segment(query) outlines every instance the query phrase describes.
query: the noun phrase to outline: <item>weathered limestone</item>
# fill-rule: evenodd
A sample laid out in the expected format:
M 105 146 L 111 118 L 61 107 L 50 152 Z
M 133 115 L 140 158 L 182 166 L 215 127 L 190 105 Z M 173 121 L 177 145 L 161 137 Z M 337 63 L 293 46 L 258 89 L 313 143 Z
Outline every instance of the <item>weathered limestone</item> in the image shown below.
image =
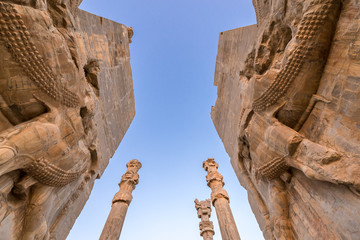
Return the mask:
M 200 234 L 200 236 L 202 236 L 204 240 L 213 240 L 213 236 L 215 235 L 213 223 L 210 219 L 211 215 L 211 203 L 210 199 L 203 201 L 198 201 L 198 199 L 195 199 L 195 207 L 197 211 L 198 217 L 202 220 L 199 224 Z
M 218 220 L 222 238 L 224 240 L 240 240 L 240 236 L 237 229 L 235 221 L 230 208 L 229 202 L 229 198 L 228 194 L 224 188 L 223 189 L 224 184 L 223 177 L 217 170 L 218 169 L 218 165 L 213 158 L 209 158 L 208 160 L 203 162 L 203 167 L 208 173 L 206 180 L 208 184 L 212 191 L 211 195 L 211 199 L 212 203 L 216 210 Z
M 126 173 L 122 177 L 121 181 L 119 184 L 120 189 L 115 195 L 112 201 L 112 207 L 109 215 L 99 239 L 102 240 L 114 240 L 119 239 L 127 211 L 128 208 L 132 200 L 132 192 L 135 188 L 139 181 L 139 176 L 137 172 L 141 168 L 141 164 L 137 159 L 133 159 L 126 165 L 127 169 Z
M 230 157 L 231 162 L 240 182 L 248 191 L 249 202 L 266 239 L 357 239 L 360 234 L 358 223 L 360 219 L 360 128 L 358 123 L 360 119 L 359 71 L 360 61 L 358 56 L 360 37 L 360 2 L 353 0 L 335 0 L 275 1 L 253 0 L 257 16 L 258 24 L 221 33 L 220 37 L 215 75 L 215 84 L 218 88 L 218 98 L 211 112 L 212 119 Z
M 130 35 L 127 27 L 79 10 L 80 1 L 66 1 L 47 0 L 23 1 L 8 0 L 0 2 L 0 196 L 0 234 L 2 239 L 65 239 L 88 198 L 96 178 L 100 177 L 124 135 L 135 114 L 129 48 Z

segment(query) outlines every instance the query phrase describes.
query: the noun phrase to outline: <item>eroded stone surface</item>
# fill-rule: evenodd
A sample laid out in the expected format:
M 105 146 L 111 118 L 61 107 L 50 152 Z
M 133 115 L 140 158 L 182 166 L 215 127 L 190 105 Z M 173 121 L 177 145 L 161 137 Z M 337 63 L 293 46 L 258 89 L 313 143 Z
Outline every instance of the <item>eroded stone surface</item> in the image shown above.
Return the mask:
M 0 197 L 0 233 L 3 239 L 65 239 L 88 198 L 95 179 L 101 176 L 110 158 L 121 141 L 135 114 L 131 72 L 129 60 L 129 32 L 127 27 L 77 9 L 81 1 L 38 1 L 0 1 L 0 56 L 1 60 L 0 73 Z
M 216 210 L 217 217 L 221 234 L 222 240 L 240 240 L 240 236 L 229 204 L 229 196 L 226 190 L 223 188 L 224 184 L 223 177 L 218 171 L 218 165 L 212 157 L 203 162 L 203 167 L 208 174 L 207 174 L 206 178 L 207 184 L 211 189 L 211 201 Z
M 213 223 L 214 222 L 210 221 L 211 213 L 211 201 L 212 200 L 208 199 L 204 201 L 198 201 L 198 199 L 195 199 L 195 207 L 197 211 L 198 218 L 202 219 L 201 220 L 199 224 L 200 234 L 200 236 L 202 236 L 204 240 L 213 240 L 213 237 L 215 233 Z
M 139 174 L 137 173 L 142 166 L 142 165 L 136 158 L 127 163 L 127 169 L 126 173 L 122 177 L 121 181 L 119 184 L 120 189 L 115 195 L 112 202 L 112 207 L 100 237 L 99 240 L 110 240 L 119 239 L 128 208 L 132 200 L 132 192 L 135 188 L 139 181 Z
M 269 1 L 253 0 L 259 24 L 220 33 L 215 79 L 215 84 L 218 88 L 218 98 L 211 112 L 212 119 L 230 157 L 232 164 L 241 184 L 248 190 L 249 201 L 266 239 L 356 239 L 360 234 L 356 224 L 359 220 L 360 186 L 360 129 L 358 125 L 360 115 L 358 87 L 359 83 L 359 62 L 357 46 L 360 40 L 359 28 L 360 24 L 359 14 L 360 4 L 354 0 L 345 0 Z

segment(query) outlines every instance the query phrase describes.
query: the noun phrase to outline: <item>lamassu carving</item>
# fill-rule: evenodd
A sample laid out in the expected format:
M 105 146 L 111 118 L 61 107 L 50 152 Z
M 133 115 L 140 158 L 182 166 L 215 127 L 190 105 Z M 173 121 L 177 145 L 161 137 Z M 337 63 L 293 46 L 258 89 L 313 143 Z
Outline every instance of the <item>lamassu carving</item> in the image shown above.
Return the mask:
M 358 221 L 359 205 L 360 174 L 359 129 L 356 125 L 359 119 L 359 102 L 357 74 L 359 61 L 353 55 L 351 50 L 359 40 L 359 2 L 351 0 L 346 1 L 338 0 L 272 1 L 253 0 L 258 24 L 221 33 L 215 76 L 215 83 L 218 87 L 218 98 L 216 104 L 212 109 L 212 119 L 230 157 L 235 171 L 242 185 L 248 190 L 250 203 L 266 239 L 353 239 L 359 232 L 353 223 Z M 337 209 L 346 209 L 350 214 L 345 217 Z
M 76 34 L 76 18 L 80 1 L 35 0 L 37 1 L 0 1 L 0 165 L 0 182 L 8 184 L 0 186 L 1 197 L 0 220 L 2 226 L 9 228 L 9 238 L 34 239 L 50 239 L 50 228 L 71 196 L 65 195 L 66 188 L 80 188 L 88 181 L 97 177 L 98 156 L 96 150 L 97 130 L 93 119 L 99 102 L 99 87 L 97 76 L 101 68 L 96 59 L 88 59 L 88 64 L 84 64 L 86 56 L 82 56 Z M 64 196 L 62 199 L 55 196 Z

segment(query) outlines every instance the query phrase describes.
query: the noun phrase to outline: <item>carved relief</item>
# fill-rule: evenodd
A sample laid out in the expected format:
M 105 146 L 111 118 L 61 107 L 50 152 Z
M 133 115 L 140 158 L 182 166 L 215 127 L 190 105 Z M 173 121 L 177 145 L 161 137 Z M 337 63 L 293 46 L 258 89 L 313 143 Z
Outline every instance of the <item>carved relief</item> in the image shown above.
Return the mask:
M 11 95 L 6 92 L 6 88 L 2 88 L 1 95 L 7 110 L 4 116 L 13 125 L 0 133 L 3 140 L 0 147 L 1 176 L 16 170 L 22 170 L 25 174 L 16 184 L 16 194 L 29 194 L 29 203 L 27 207 L 23 227 L 18 229 L 22 239 L 40 239 L 49 237 L 49 228 L 46 217 L 51 210 L 48 206 L 51 202 L 51 192 L 57 192 L 56 187 L 63 187 L 77 179 L 88 170 L 90 153 L 88 149 L 93 142 L 87 142 L 85 136 L 80 114 L 80 102 L 79 97 L 67 88 L 64 81 L 78 81 L 73 90 L 81 94 L 79 82 L 84 87 L 88 89 L 80 79 L 84 77 L 75 64 L 65 42 L 62 37 L 66 32 L 61 33 L 54 28 L 52 37 L 42 38 L 48 34 L 43 27 L 41 20 L 46 21 L 49 27 L 51 26 L 51 16 L 42 10 L 10 3 L 0 2 L 1 43 L 2 47 L 0 50 L 5 58 L 9 57 L 14 61 L 6 65 L 9 69 L 13 66 L 18 68 L 18 72 L 11 72 L 10 76 L 2 72 L 2 78 L 22 78 L 31 87 L 12 91 Z M 32 116 L 26 116 L 26 109 L 32 106 L 31 102 L 39 102 L 44 108 L 33 108 Z M 42 40 L 49 42 L 59 54 L 49 51 L 43 47 L 39 49 Z M 39 23 L 29 23 L 29 14 L 37 16 Z M 62 65 L 62 58 L 68 58 L 68 63 Z M 48 63 L 61 62 L 50 67 Z M 29 29 L 28 24 L 32 24 Z M 23 91 L 27 91 L 26 96 Z
M 139 182 L 139 174 L 137 173 L 139 169 L 140 169 L 142 165 L 138 160 L 134 159 L 133 159 L 126 165 L 128 169 L 127 169 L 126 173 L 122 176 L 121 181 L 119 184 L 120 189 L 118 193 L 114 196 L 113 203 L 120 201 L 123 202 L 127 203 L 127 205 L 129 205 L 132 199 L 132 194 L 131 196 L 132 191 Z
M 240 236 L 231 210 L 229 204 L 230 200 L 227 191 L 223 188 L 224 184 L 223 177 L 217 170 L 218 169 L 218 165 L 213 158 L 209 158 L 203 162 L 203 167 L 207 173 L 206 180 L 208 185 L 211 189 L 211 201 L 216 210 L 218 220 L 222 238 L 224 240 L 240 240 Z
M 224 32 L 220 37 L 215 84 L 219 87 L 217 104 L 212 109 L 212 118 L 231 160 L 240 182 L 248 191 L 251 198 L 250 202 L 266 239 L 295 239 L 304 237 L 311 239 L 323 238 L 338 239 L 345 235 L 351 240 L 356 234 L 349 234 L 352 225 L 339 223 L 344 222 L 359 221 L 354 215 L 349 220 L 336 213 L 334 205 L 325 207 L 324 202 L 340 203 L 345 208 L 356 202 L 353 198 L 360 188 L 360 163 L 358 129 L 354 125 L 357 120 L 359 97 L 352 90 L 340 89 L 358 64 L 347 52 L 358 40 L 359 32 L 352 29 L 359 27 L 359 4 L 355 1 L 325 0 L 291 1 L 253 1 L 259 25 L 238 29 L 241 33 Z M 318 197 L 321 204 L 308 204 L 305 200 L 309 194 L 309 199 Z M 249 48 L 250 40 L 240 34 L 255 35 L 253 46 Z M 340 95 L 345 91 L 352 96 L 345 101 Z M 291 29 L 291 38 L 287 40 L 284 29 Z M 233 71 L 241 72 L 239 78 L 232 78 Z M 271 42 L 273 38 L 278 38 L 278 45 Z M 234 46 L 243 46 L 240 53 Z M 216 77 L 221 75 L 223 80 L 221 84 Z M 233 94 L 235 85 L 239 97 Z M 230 66 L 222 66 L 222 62 L 227 62 Z M 240 63 L 233 63 L 234 59 L 239 59 Z M 347 199 L 342 199 L 340 195 L 347 195 Z M 334 215 L 342 221 L 333 220 Z M 323 191 L 321 187 L 334 191 Z M 306 222 L 305 227 L 298 223 Z M 240 35 L 242 40 L 235 38 Z M 232 120 L 229 116 L 235 116 Z
M 132 200 L 132 192 L 135 188 L 139 181 L 139 176 L 137 172 L 143 166 L 136 158 L 127 163 L 127 169 L 126 173 L 122 177 L 121 181 L 119 184 L 120 189 L 115 195 L 112 201 L 112 206 L 111 210 L 99 239 L 102 240 L 106 240 L 119 239 L 126 214 L 128 208 Z
M 76 37 L 76 26 L 77 8 L 81 1 L 0 1 L 0 56 L 2 64 L 0 71 L 0 179 L 11 178 L 14 183 L 10 188 L 1 189 L 1 205 L 5 207 L 0 210 L 1 226 L 9 229 L 5 238 L 20 239 L 50 239 L 50 228 L 55 225 L 69 202 L 75 201 L 78 197 L 77 189 L 82 192 L 87 184 L 91 185 L 99 173 L 97 136 L 98 130 L 94 119 L 99 104 L 101 91 L 98 81 L 100 66 L 98 60 L 90 59 L 87 64 L 82 64 L 88 56 L 82 55 Z
M 200 234 L 200 236 L 202 236 L 204 240 L 213 240 L 213 235 L 215 234 L 214 229 L 213 222 L 209 220 L 211 216 L 211 203 L 210 199 L 208 199 L 204 201 L 198 201 L 198 199 L 195 199 L 195 207 L 197 211 L 198 215 L 198 218 L 202 219 L 201 220 L 199 224 Z
M 292 126 L 294 123 L 284 119 L 291 117 L 292 119 L 296 116 L 289 116 L 289 112 L 295 112 L 299 111 L 300 116 L 305 109 L 298 109 L 306 107 L 312 96 L 317 90 L 321 75 L 316 72 L 322 72 L 326 58 L 326 54 L 329 48 L 331 39 L 339 13 L 340 7 L 340 0 L 325 0 L 323 1 L 313 1 L 304 14 L 294 38 L 289 44 L 289 52 L 286 62 L 269 86 L 262 95 L 254 100 L 252 106 L 255 111 L 260 112 L 265 110 L 277 103 L 279 99 L 285 96 L 293 81 L 298 78 L 299 74 L 303 72 L 302 77 L 295 82 L 302 81 L 307 85 L 304 89 L 299 88 L 296 93 L 292 93 L 288 102 L 284 104 L 283 108 L 288 110 L 281 110 L 277 113 L 281 123 Z M 311 62 L 315 58 L 320 61 L 317 66 L 313 66 L 312 71 L 306 73 L 301 69 L 306 62 Z M 305 99 L 299 100 L 297 95 L 301 93 Z M 320 58 L 317 52 L 325 53 Z
M 20 65 L 32 81 L 43 91 L 52 98 L 68 107 L 77 107 L 79 103 L 78 97 L 63 86 L 59 85 L 59 81 L 57 81 L 54 74 L 44 61 L 37 48 L 31 40 L 31 36 L 21 16 L 12 4 L 2 3 L 0 1 L 1 16 L 0 14 L 1 29 L 0 35 L 4 45 L 7 47 L 12 56 Z

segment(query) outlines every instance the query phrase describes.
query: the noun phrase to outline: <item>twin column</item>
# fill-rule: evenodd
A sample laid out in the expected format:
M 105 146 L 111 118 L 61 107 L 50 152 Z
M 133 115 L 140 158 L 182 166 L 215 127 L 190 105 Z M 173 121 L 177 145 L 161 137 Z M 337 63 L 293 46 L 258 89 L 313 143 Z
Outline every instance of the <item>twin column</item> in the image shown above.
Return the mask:
M 213 158 L 209 158 L 208 160 L 203 162 L 203 167 L 207 173 L 206 179 L 208 186 L 212 189 L 211 200 L 201 201 L 195 200 L 195 206 L 198 213 L 198 217 L 202 219 L 199 225 L 201 233 L 200 234 L 204 240 L 213 240 L 214 231 L 212 221 L 210 221 L 211 211 L 211 201 L 215 208 L 218 220 L 222 238 L 222 240 L 240 240 L 240 236 L 237 229 L 236 224 L 229 205 L 229 198 L 228 194 L 224 188 L 223 176 L 217 171 L 218 165 Z M 120 189 L 113 198 L 111 210 L 99 240 L 118 240 L 121 232 L 128 207 L 132 199 L 132 192 L 138 183 L 139 179 L 138 171 L 142 165 L 138 160 L 134 159 L 127 164 L 127 171 L 122 177 L 121 181 L 119 184 Z

